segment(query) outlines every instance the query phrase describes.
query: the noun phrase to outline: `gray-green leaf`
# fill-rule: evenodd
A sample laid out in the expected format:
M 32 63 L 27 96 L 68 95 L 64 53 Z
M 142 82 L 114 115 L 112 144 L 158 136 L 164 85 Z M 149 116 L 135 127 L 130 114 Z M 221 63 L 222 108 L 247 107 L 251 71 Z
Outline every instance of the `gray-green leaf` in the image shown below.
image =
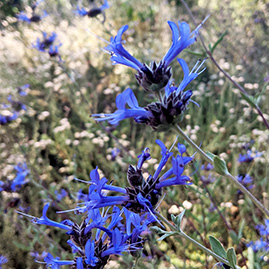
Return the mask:
M 214 253 L 215 253 L 221 257 L 225 259 L 227 259 L 227 257 L 226 252 L 224 248 L 218 239 L 217 239 L 213 236 L 209 236 L 209 239 L 211 247 Z
M 236 263 L 236 254 L 234 248 L 229 248 L 227 252 L 227 258 L 231 266 L 236 269 L 237 268 Z
M 215 171 L 221 175 L 227 175 L 229 172 L 225 161 L 219 157 L 217 156 L 215 156 L 213 160 L 213 163 Z

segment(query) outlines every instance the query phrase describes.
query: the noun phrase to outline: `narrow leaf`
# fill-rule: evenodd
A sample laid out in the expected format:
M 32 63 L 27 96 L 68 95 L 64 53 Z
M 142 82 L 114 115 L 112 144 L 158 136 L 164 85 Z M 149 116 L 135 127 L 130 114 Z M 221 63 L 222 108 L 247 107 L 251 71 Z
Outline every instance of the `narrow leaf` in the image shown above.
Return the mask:
M 224 248 L 218 239 L 217 239 L 213 236 L 209 236 L 209 240 L 211 247 L 214 252 L 215 253 L 225 259 L 227 258 L 226 252 Z
M 161 234 L 166 233 L 166 231 L 161 229 L 162 228 L 160 228 L 156 226 L 152 226 L 154 227 L 150 227 L 151 232 L 152 231 L 155 231 L 156 233 Z
M 182 219 L 185 213 L 185 210 L 183 210 L 176 218 L 176 224 L 179 231 L 181 231 L 181 228 L 180 227 Z
M 174 235 L 179 234 L 179 233 L 175 231 L 170 231 L 172 232 L 167 232 L 158 239 L 157 241 L 161 241 L 170 236 Z
M 171 219 L 173 223 L 177 223 L 176 222 L 177 217 L 175 215 L 171 214 Z
M 256 102 L 254 98 L 254 97 L 248 95 L 241 92 L 240 92 L 241 94 L 241 96 L 246 102 L 247 100 L 248 104 L 254 108 L 256 108 Z
M 211 49 L 210 47 L 210 51 L 212 54 L 220 42 L 222 42 L 222 41 L 225 36 L 226 34 L 227 36 L 228 31 L 226 30 L 219 38 L 215 43 Z
M 235 231 L 231 230 L 230 232 L 229 230 L 229 234 L 232 239 L 232 240 L 234 244 L 239 244 L 240 239 L 239 241 L 238 236 Z

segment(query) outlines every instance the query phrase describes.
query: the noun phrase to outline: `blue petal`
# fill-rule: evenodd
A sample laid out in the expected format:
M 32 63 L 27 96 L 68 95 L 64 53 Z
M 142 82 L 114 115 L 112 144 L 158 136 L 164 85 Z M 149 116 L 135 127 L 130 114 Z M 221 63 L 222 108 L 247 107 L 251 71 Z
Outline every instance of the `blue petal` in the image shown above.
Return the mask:
M 112 55 L 111 59 L 117 63 L 120 63 L 126 65 L 135 69 L 138 70 L 143 67 L 143 64 L 141 63 L 136 59 L 126 50 L 124 48 L 121 43 L 122 41 L 122 36 L 124 32 L 128 29 L 128 25 L 125 25 L 121 27 L 118 32 L 114 39 L 112 38 L 111 37 L 110 44 L 104 48 L 112 53 Z M 115 56 L 119 57 L 118 60 Z
M 47 212 L 50 205 L 48 202 L 44 207 L 43 209 L 42 216 L 41 218 L 36 218 L 32 219 L 32 223 L 33 222 L 37 224 L 42 224 L 46 225 L 60 228 L 66 230 L 71 230 L 71 227 L 68 226 L 61 223 L 56 222 L 49 219 L 46 215 Z
M 89 239 L 86 244 L 85 247 L 86 260 L 85 258 L 86 265 L 87 264 L 94 267 L 98 261 L 98 258 L 94 256 L 95 250 L 95 242 L 93 240 Z

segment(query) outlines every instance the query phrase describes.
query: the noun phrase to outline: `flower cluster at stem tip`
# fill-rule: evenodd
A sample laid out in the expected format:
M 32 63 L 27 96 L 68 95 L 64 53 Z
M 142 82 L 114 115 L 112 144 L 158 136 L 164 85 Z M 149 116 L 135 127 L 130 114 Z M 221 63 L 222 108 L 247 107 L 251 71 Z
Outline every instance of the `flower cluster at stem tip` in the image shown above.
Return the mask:
M 150 175 L 145 179 L 142 172 L 143 163 L 151 158 L 149 148 L 145 148 L 138 157 L 138 161 L 136 166 L 130 165 L 127 172 L 127 178 L 129 183 L 129 187 L 123 188 L 107 184 L 108 180 L 104 177 L 100 178 L 97 168 L 91 171 L 90 176 L 91 180 L 87 197 L 74 209 L 58 212 L 63 213 L 73 211 L 77 214 L 86 214 L 82 223 L 78 224 L 69 219 L 59 222 L 53 221 L 47 217 L 47 212 L 50 204 L 48 203 L 44 206 L 42 216 L 39 218 L 20 212 L 20 214 L 31 218 L 33 223 L 55 227 L 65 230 L 70 237 L 67 241 L 76 257 L 72 260 L 62 260 L 58 257 L 54 258 L 51 253 L 43 253 L 42 255 L 34 254 L 35 257 L 43 257 L 45 263 L 52 268 L 58 268 L 63 265 L 69 265 L 79 269 L 84 268 L 103 268 L 107 263 L 110 255 L 119 255 L 126 251 L 130 252 L 134 256 L 138 255 L 137 251 L 142 248 L 145 240 L 143 234 L 151 223 L 158 221 L 155 215 L 155 211 L 162 196 L 162 188 L 174 185 L 188 185 L 192 184 L 189 177 L 183 174 L 185 165 L 191 161 L 193 157 L 183 156 L 186 151 L 186 147 L 178 143 L 177 148 L 179 153 L 173 158 L 171 153 L 159 139 L 155 142 L 160 146 L 162 158 L 158 166 L 153 175 Z M 172 158 L 172 167 L 161 175 L 161 172 L 171 156 Z M 111 196 L 105 195 L 109 192 L 111 193 L 118 192 L 122 194 L 118 196 Z M 125 219 L 125 224 L 121 221 Z M 118 206 L 122 206 L 121 210 Z
M 45 0 L 40 0 L 36 2 L 31 6 L 32 12 L 31 16 L 26 16 L 28 15 L 23 12 L 20 12 L 17 16 L 18 20 L 20 21 L 24 21 L 28 23 L 32 23 L 32 22 L 36 23 L 39 22 L 48 15 L 46 11 L 43 11 L 43 15 L 40 15 L 36 14 L 36 9 L 40 4 L 40 3 L 44 1 Z
M 38 218 L 19 212 L 21 214 L 31 218 L 33 223 L 55 227 L 65 230 L 70 239 L 67 242 L 71 248 L 75 256 L 74 260 L 62 260 L 58 257 L 54 258 L 52 254 L 44 252 L 40 255 L 34 253 L 33 256 L 43 258 L 44 262 L 35 260 L 40 263 L 45 263 L 48 268 L 59 268 L 63 265 L 68 265 L 78 269 L 89 268 L 93 268 L 97 269 L 102 268 L 107 264 L 110 255 L 120 255 L 124 252 L 128 251 L 135 256 L 137 251 L 142 248 L 142 244 L 144 240 L 142 233 L 146 231 L 149 224 L 155 221 L 153 217 L 147 212 L 142 215 L 137 214 L 130 211 L 125 208 L 121 210 L 115 206 L 111 213 L 109 210 L 91 209 L 87 210 L 87 214 L 81 224 L 78 224 L 69 219 L 67 219 L 59 223 L 48 218 L 47 212 L 50 205 L 48 202 L 43 209 L 42 217 Z M 125 215 L 125 225 L 122 221 Z
M 84 7 L 80 8 L 78 5 L 77 8 L 75 11 L 75 13 L 79 15 L 84 17 L 85 16 L 92 17 L 90 18 L 98 16 L 100 14 L 102 14 L 105 9 L 109 8 L 109 5 L 107 0 L 105 0 L 103 5 L 99 7 L 94 7 L 90 9 L 87 11 Z
M 111 38 L 110 44 L 104 48 L 112 54 L 111 59 L 114 64 L 123 64 L 137 70 L 136 78 L 139 84 L 148 92 L 153 92 L 158 94 L 159 100 L 144 107 L 140 107 L 133 91 L 129 88 L 117 96 L 116 101 L 117 110 L 113 113 L 107 114 L 96 114 L 90 115 L 98 121 L 107 121 L 111 124 L 117 125 L 122 120 L 128 118 L 133 118 L 136 122 L 145 124 L 151 126 L 154 130 L 163 131 L 168 129 L 182 120 L 184 113 L 187 109 L 190 101 L 198 105 L 198 104 L 191 100 L 192 90 L 186 90 L 187 85 L 205 70 L 201 69 L 205 60 L 199 60 L 190 71 L 186 62 L 182 59 L 177 59 L 183 70 L 184 78 L 178 87 L 174 86 L 170 80 L 172 75 L 170 64 L 175 57 L 183 50 L 195 42 L 199 30 L 202 24 L 197 27 L 192 33 L 189 26 L 186 22 L 178 22 L 179 27 L 173 22 L 169 21 L 168 23 L 172 31 L 172 45 L 160 63 L 153 62 L 150 67 L 142 63 L 132 56 L 122 45 L 122 35 L 128 29 L 128 25 L 121 27 L 115 38 Z
M 84 202 L 84 206 L 77 207 L 76 210 L 82 213 L 90 209 L 93 209 L 110 206 L 119 205 L 123 206 L 136 213 L 150 212 L 154 216 L 155 207 L 157 207 L 161 197 L 162 197 L 163 193 L 162 191 L 164 187 L 175 185 L 188 185 L 192 184 L 189 177 L 183 174 L 185 165 L 192 161 L 192 157 L 182 155 L 186 152 L 186 147 L 178 142 L 177 148 L 179 152 L 176 157 L 172 157 L 172 167 L 160 176 L 162 170 L 173 153 L 166 148 L 162 141 L 156 139 L 156 143 L 160 146 L 162 158 L 156 170 L 153 175 L 150 175 L 145 179 L 142 172 L 143 163 L 151 158 L 149 148 L 145 148 L 138 157 L 137 166 L 129 165 L 127 173 L 127 178 L 129 186 L 125 188 L 115 186 L 108 184 L 108 180 L 104 177 L 100 179 L 100 177 L 97 168 L 91 171 L 90 176 L 91 180 L 89 189 L 88 200 Z M 108 191 L 119 193 L 122 195 L 114 196 L 108 196 L 104 194 Z
M 45 32 L 42 32 L 43 38 L 42 42 L 39 37 L 34 44 L 33 42 L 33 47 L 42 52 L 47 52 L 51 58 L 59 55 L 59 47 L 63 44 L 61 43 L 57 43 L 59 44 L 55 45 L 55 41 L 57 37 L 57 34 L 54 32 L 51 33 L 51 35 L 49 35 Z
M 14 166 L 14 168 L 16 171 L 16 176 L 13 180 L 4 182 L 2 181 L 0 181 L 0 191 L 14 192 L 18 190 L 25 184 L 29 181 L 27 177 L 29 175 L 30 171 L 27 166 L 25 162 L 23 163 L 19 163 L 18 165 Z

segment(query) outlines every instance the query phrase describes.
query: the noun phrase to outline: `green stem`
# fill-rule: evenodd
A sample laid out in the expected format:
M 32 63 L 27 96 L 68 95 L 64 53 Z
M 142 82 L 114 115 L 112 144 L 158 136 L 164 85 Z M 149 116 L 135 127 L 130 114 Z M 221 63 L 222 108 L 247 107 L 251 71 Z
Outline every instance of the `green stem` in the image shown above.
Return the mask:
M 249 197 L 254 204 L 268 217 L 269 217 L 269 211 L 265 208 L 263 204 L 258 201 L 239 181 L 229 173 L 228 173 L 224 175 L 235 184 L 245 195 Z M 197 145 L 186 135 L 178 125 L 175 125 L 174 128 L 178 134 L 184 138 L 191 146 L 205 158 L 207 162 L 212 163 L 210 164 L 214 165 L 214 163 L 212 159 Z
M 241 190 L 244 194 L 250 198 L 253 202 L 263 213 L 269 217 L 269 212 L 264 206 L 264 205 L 259 202 L 245 187 L 235 178 L 229 173 L 225 176 L 227 177 Z
M 184 140 L 185 140 L 194 148 L 207 160 L 207 162 L 211 163 L 213 166 L 213 161 L 204 151 L 189 138 L 178 125 L 175 125 L 174 128 L 178 134 L 184 138 Z
M 205 253 L 212 256 L 217 260 L 221 262 L 226 264 L 226 265 L 230 266 L 229 262 L 225 259 L 221 257 L 204 246 L 192 238 L 188 236 L 188 235 L 181 231 L 178 231 L 178 229 L 165 218 L 160 214 L 160 213 L 156 212 L 155 213 L 161 221 L 167 225 L 172 231 L 177 231 L 178 233 L 178 235 L 183 237 L 187 240 L 193 244 L 198 248 L 200 249 Z

